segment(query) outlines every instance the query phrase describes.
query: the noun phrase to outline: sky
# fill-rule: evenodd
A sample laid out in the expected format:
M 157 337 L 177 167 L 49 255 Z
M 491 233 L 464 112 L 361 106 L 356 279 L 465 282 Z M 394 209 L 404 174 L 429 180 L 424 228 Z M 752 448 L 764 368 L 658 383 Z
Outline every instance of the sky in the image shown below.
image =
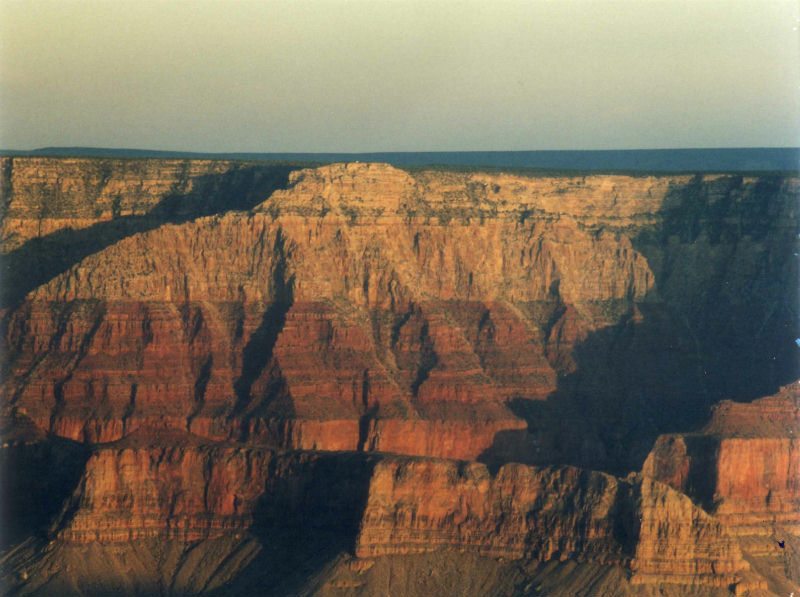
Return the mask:
M 29 149 L 48 146 L 83 146 L 219 152 L 323 152 L 677 148 L 686 147 L 783 147 L 800 145 L 800 2 L 791 1 L 699 0 L 548 0 L 294 0 L 288 1 L 0 0 L 0 148 Z

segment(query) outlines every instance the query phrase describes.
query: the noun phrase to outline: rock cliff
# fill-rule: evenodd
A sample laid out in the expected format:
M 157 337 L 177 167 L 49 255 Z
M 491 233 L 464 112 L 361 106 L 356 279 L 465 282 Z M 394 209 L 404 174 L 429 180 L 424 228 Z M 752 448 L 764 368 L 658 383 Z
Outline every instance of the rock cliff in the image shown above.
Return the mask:
M 644 465 L 643 474 L 667 483 L 690 496 L 723 523 L 740 542 L 746 553 L 766 571 L 771 569 L 777 593 L 782 591 L 782 577 L 787 576 L 796 584 L 788 585 L 795 591 L 800 580 L 798 569 L 798 537 L 800 533 L 800 445 L 796 436 L 800 431 L 800 381 L 781 389 L 777 394 L 747 403 L 723 402 L 714 407 L 712 418 L 700 432 L 682 435 L 666 435 L 659 438 Z
M 213 209 L 215 202 L 224 201 L 228 209 L 248 208 L 271 191 L 274 186 L 281 183 L 291 169 L 287 166 L 271 166 L 245 161 L 161 159 L 101 159 L 33 157 L 27 158 L 0 157 L 0 167 L 3 196 L 0 232 L 4 253 L 17 248 L 33 238 L 42 238 L 64 229 L 78 230 L 104 222 L 149 214 L 159 218 L 181 215 L 193 217 Z
M 515 464 L 504 465 L 494 477 L 483 464 L 460 461 L 334 453 L 280 453 L 259 448 L 207 443 L 198 438 L 154 431 L 95 448 L 85 464 L 84 472 L 51 530 L 48 544 L 25 544 L 7 556 L 4 583 L 22 595 L 82 594 L 102 589 L 144 594 L 169 585 L 171 595 L 226 586 L 227 594 L 248 594 L 244 579 L 276 573 L 260 569 L 264 558 L 275 559 L 274 549 L 303 548 L 301 536 L 316 550 L 324 549 L 326 541 L 352 555 L 335 569 L 365 570 L 397 555 L 459 552 L 477 554 L 486 562 L 499 560 L 529 562 L 572 561 L 621 571 L 626 586 L 679 586 L 688 591 L 730 587 L 765 588 L 767 582 L 751 570 L 734 538 L 728 535 L 723 525 L 666 485 L 633 475 L 625 479 L 569 467 L 544 469 Z M 121 561 L 127 557 L 156 564 L 150 571 L 132 571 Z M 63 568 L 64 561 L 82 567 Z M 104 570 L 98 562 L 112 562 Z
M 373 449 L 460 458 L 514 458 L 530 462 L 567 461 L 622 472 L 643 459 L 657 432 L 697 423 L 731 376 L 748 388 L 765 388 L 793 373 L 792 289 L 796 286 L 793 261 L 784 254 L 795 246 L 794 178 L 773 182 L 767 194 L 762 179 L 596 176 L 553 179 L 424 172 L 415 176 L 380 164 L 349 164 L 298 171 L 251 213 L 233 212 L 135 234 L 81 260 L 32 292 L 5 317 L 8 354 L 3 390 L 9 404 L 28 413 L 42 428 L 73 439 L 112 441 L 153 418 L 210 438 L 258 438 L 286 448 Z M 679 311 L 685 301 L 706 300 L 713 277 L 717 308 L 734 317 L 757 300 L 730 294 L 752 280 L 759 284 L 758 334 L 724 332 L 721 317 Z M 710 333 L 726 333 L 730 346 L 751 353 L 757 363 L 733 369 L 721 361 Z M 684 275 L 684 259 L 698 261 L 691 277 Z M 772 215 L 748 214 L 757 201 Z M 794 280 L 787 288 L 774 282 L 780 274 Z M 622 438 L 614 429 L 634 428 L 633 436 Z M 724 213 L 709 224 L 704 210 Z M 15 182 L 13 198 L 27 189 Z M 687 202 L 695 214 L 684 223 Z
M 620 564 L 634 571 L 632 583 L 710 584 L 725 587 L 736 584 L 749 569 L 734 539 L 728 536 L 722 525 L 696 507 L 689 499 L 652 480 L 632 477 L 622 480 L 607 475 L 571 468 L 541 469 L 512 464 L 503 466 L 493 479 L 483 465 L 438 461 L 379 462 L 371 481 L 369 496 L 355 551 L 358 557 L 426 552 L 447 547 L 512 559 L 525 557 L 546 561 L 557 559 Z
M 797 581 L 767 549 L 766 523 L 798 552 L 797 393 L 791 384 L 774 397 L 755 400 L 798 378 L 797 272 L 799 179 L 780 175 L 551 176 L 399 170 L 383 164 L 335 164 L 307 170 L 245 162 L 3 158 L 2 408 L 5 419 L 3 459 L 14 493 L 31 491 L 39 505 L 8 535 L 7 580 L 18 594 L 195 593 L 252 594 L 253 587 L 274 586 L 275 594 L 375 594 L 388 578 L 407 578 L 394 588 L 412 595 L 410 571 L 422 561 L 440 561 L 443 571 L 473 557 L 477 576 L 463 582 L 500 594 L 526 594 L 566 577 L 572 564 L 588 585 L 572 584 L 574 595 L 601 585 L 605 595 L 687 590 L 693 594 L 781 592 Z M 15 517 L 25 511 L 25 500 L 5 498 Z M 314 540 L 292 544 L 299 528 Z

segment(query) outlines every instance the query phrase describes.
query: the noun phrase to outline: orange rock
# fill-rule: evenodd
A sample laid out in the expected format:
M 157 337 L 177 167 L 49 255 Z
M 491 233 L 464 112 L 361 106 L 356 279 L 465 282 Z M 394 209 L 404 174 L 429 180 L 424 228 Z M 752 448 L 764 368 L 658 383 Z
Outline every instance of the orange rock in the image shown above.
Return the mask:
M 271 456 L 269 452 L 180 445 L 167 447 L 106 447 L 94 453 L 86 465 L 86 473 L 76 494 L 77 510 L 74 516 L 59 532 L 59 539 L 69 543 L 108 542 L 127 542 L 150 537 L 189 541 L 218 536 L 248 527 L 251 523 L 253 506 L 257 497 L 263 492 L 266 468 Z
M 497 557 L 514 558 L 531 557 L 546 561 L 556 558 L 619 564 L 634 570 L 632 581 L 637 584 L 671 584 L 727 587 L 740 581 L 750 568 L 733 537 L 729 536 L 721 524 L 692 503 L 688 498 L 662 484 L 633 475 L 624 481 L 604 474 L 571 468 L 544 469 L 505 464 L 493 478 L 482 464 L 440 461 L 385 459 L 377 464 L 370 485 L 366 509 L 356 545 L 356 553 L 360 558 L 400 554 L 411 554 L 443 549 L 472 550 Z
M 258 177 L 265 177 L 268 167 L 254 173 L 254 164 L 243 161 L 166 159 L 0 157 L 0 170 L 5 178 L 3 187 L 12 190 L 10 197 L 5 198 L 6 205 L 0 231 L 4 252 L 21 246 L 25 241 L 66 229 L 78 230 L 117 218 L 146 215 L 165 200 L 180 194 L 191 196 L 202 211 L 201 196 L 193 197 L 201 191 L 206 194 L 223 189 L 225 184 L 236 185 L 250 175 L 253 189 L 258 189 Z
M 645 463 L 643 473 L 687 493 L 703 504 L 738 535 L 771 535 L 777 525 L 792 534 L 800 535 L 800 443 L 795 436 L 800 430 L 800 383 L 796 382 L 781 389 L 778 394 L 748 403 L 724 402 L 716 406 L 711 420 L 704 429 L 704 434 L 661 437 Z
M 722 402 L 714 408 L 712 419 L 700 433 L 659 437 L 644 466 L 643 474 L 665 482 L 686 493 L 705 508 L 736 537 L 752 559 L 759 563 L 759 570 L 772 570 L 769 587 L 774 592 L 793 591 L 797 586 L 798 578 L 794 570 L 792 545 L 800 536 L 800 445 L 796 437 L 800 424 L 800 383 L 795 382 L 781 389 L 777 394 L 747 403 Z M 781 540 L 789 549 L 778 546 Z M 795 583 L 787 585 L 787 578 Z
M 118 439 L 143 424 L 165 424 L 209 437 L 258 440 L 280 448 L 371 449 L 474 459 L 526 423 L 508 408 L 508 402 L 545 400 L 556 388 L 559 379 L 577 370 L 576 349 L 598 330 L 621 324 L 645 302 L 657 300 L 654 270 L 632 241 L 633 234 L 657 223 L 689 176 L 640 177 L 608 176 L 526 178 L 502 174 L 407 173 L 381 164 L 337 164 L 292 173 L 287 188 L 270 194 L 252 213 L 234 212 L 132 235 L 84 259 L 28 295 L 25 303 L 8 316 L 6 343 L 10 358 L 2 388 L 4 403 L 25 412 L 44 428 L 69 438 L 98 443 Z M 102 207 L 118 195 L 147 211 L 171 189 L 216 188 L 202 179 L 238 173 L 233 163 L 200 161 L 106 161 L 14 158 L 12 172 L 14 194 L 9 214 L 27 221 L 37 218 L 37 188 L 63 194 L 59 217 L 89 217 L 88 194 Z M 758 181 L 739 181 L 744 193 Z
M 764 580 L 749 568 L 735 539 L 763 537 L 766 527 L 797 535 L 797 389 L 749 405 L 721 403 L 704 433 L 662 435 L 639 476 L 624 478 L 574 468 L 537 468 L 508 463 L 493 477 L 482 463 L 445 460 L 580 462 L 621 469 L 630 462 L 619 452 L 635 450 L 661 430 L 697 422 L 721 388 L 746 380 L 761 364 L 734 363 L 732 381 L 701 370 L 715 332 L 737 326 L 725 339 L 779 346 L 767 380 L 785 378 L 788 303 L 794 304 L 791 249 L 795 243 L 797 179 L 724 176 L 518 176 L 500 173 L 407 172 L 380 164 L 338 164 L 293 172 L 275 193 L 266 166 L 211 161 L 4 159 L 3 253 L 36 261 L 36 247 L 60 246 L 66 254 L 6 303 L 3 319 L 2 411 L 30 420 L 36 442 L 53 435 L 88 443 L 92 453 L 58 528 L 60 543 L 132 545 L 148 537 L 183 545 L 256 530 L 267 521 L 299 520 L 358 535 L 354 551 L 366 559 L 444 549 L 476 551 L 489 557 L 582 560 L 624 567 L 634 583 L 764 590 Z M 48 245 L 69 227 L 88 246 Z M 746 322 L 754 303 L 784 309 Z M 344 454 L 337 451 L 397 453 L 441 459 Z

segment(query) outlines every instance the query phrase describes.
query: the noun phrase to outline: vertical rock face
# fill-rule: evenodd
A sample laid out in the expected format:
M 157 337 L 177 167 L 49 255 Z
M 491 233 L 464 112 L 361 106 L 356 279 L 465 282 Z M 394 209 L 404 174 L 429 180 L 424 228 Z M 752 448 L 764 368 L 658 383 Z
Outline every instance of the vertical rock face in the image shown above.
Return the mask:
M 362 515 L 363 501 L 373 464 L 369 458 L 315 453 L 282 454 L 262 448 L 208 443 L 188 434 L 180 435 L 168 431 L 148 430 L 146 436 L 141 430 L 127 439 L 97 447 L 85 463 L 85 471 L 59 524 L 58 540 L 71 544 L 101 543 L 122 544 L 147 539 L 172 540 L 187 543 L 241 534 L 253 529 L 286 528 L 293 529 L 317 525 L 352 530 Z
M 740 439 L 723 440 L 720 445 L 717 473 L 717 495 L 722 499 L 715 511 L 719 517 L 735 526 L 755 530 L 766 522 L 782 525 L 795 534 L 800 534 L 800 491 L 798 487 L 798 476 L 800 472 L 800 444 L 794 439 L 780 438 L 768 438 L 760 441 Z
M 209 209 L 223 195 L 228 209 L 251 207 L 256 198 L 250 196 L 269 192 L 281 176 L 286 177 L 289 168 L 270 168 L 259 164 L 239 161 L 162 159 L 90 159 L 76 158 L 0 157 L 3 195 L 3 218 L 0 229 L 4 252 L 15 249 L 31 239 L 46 236 L 65 229 L 77 230 L 111 220 L 134 216 L 143 216 L 154 211 L 154 216 L 198 215 Z
M 797 583 L 800 579 L 797 573 L 797 538 L 800 534 L 800 446 L 796 437 L 800 430 L 800 383 L 796 382 L 781 389 L 777 394 L 747 403 L 722 402 L 714 408 L 712 418 L 700 434 L 661 436 L 645 462 L 643 474 L 661 480 L 686 493 L 712 513 L 738 538 L 743 548 L 765 570 L 772 571 L 772 587 L 777 591 L 782 590 L 781 582 L 773 579 L 785 576 Z
M 668 483 L 678 490 L 686 492 L 713 512 L 736 532 L 743 534 L 770 534 L 777 524 L 792 534 L 800 534 L 800 446 L 796 437 L 800 430 L 800 383 L 794 382 L 775 395 L 747 403 L 724 402 L 715 407 L 712 417 L 701 433 L 684 436 L 666 436 L 659 439 L 644 465 L 643 474 Z
M 798 537 L 797 387 L 751 403 L 718 402 L 724 397 L 749 401 L 797 378 L 797 179 L 780 176 L 615 176 L 526 177 L 500 173 L 406 172 L 382 164 L 339 164 L 302 170 L 244 162 L 3 158 L 2 410 L 9 418 L 5 454 L 11 467 L 56 471 L 52 502 L 30 518 L 30 527 L 65 551 L 15 551 L 8 565 L 20 594 L 88 594 L 92 579 L 54 571 L 60 558 L 106 579 L 92 591 L 148 594 L 237 590 L 278 582 L 261 574 L 298 546 L 276 538 L 324 533 L 331 547 L 352 554 L 331 578 L 397 562 L 462 550 L 486 561 L 581 562 L 606 579 L 618 573 L 625 591 L 673 586 L 696 592 L 783 590 L 793 582 L 766 553 L 770 533 Z M 94 566 L 127 553 L 142 565 L 138 573 Z M 45 495 L 47 486 L 22 475 L 14 487 Z M 203 561 L 215 561 L 215 572 L 201 572 Z M 296 592 L 277 583 L 276 595 Z M 644 464 L 643 477 L 626 475 Z
M 751 274 L 750 254 L 729 248 L 738 236 L 777 268 L 789 267 L 782 252 L 794 245 L 790 198 L 797 181 L 776 181 L 763 198 L 765 181 L 729 178 L 591 176 L 556 179 L 438 173 L 409 174 L 380 164 L 350 164 L 298 171 L 251 214 L 231 213 L 136 234 L 80 261 L 33 292 L 6 317 L 7 369 L 3 387 L 9 403 L 27 412 L 41 427 L 74 439 L 113 441 L 153 418 L 210 438 L 258 438 L 275 446 L 329 449 L 371 449 L 462 458 L 501 454 L 529 462 L 566 461 L 618 470 L 648 447 L 655 431 L 699 420 L 713 396 L 700 369 L 722 376 L 699 326 L 672 309 L 701 294 L 708 278 L 723 274 L 725 286 Z M 787 289 L 769 286 L 759 343 L 784 342 Z M 674 280 L 693 246 L 713 244 L 712 256 L 679 291 Z M 165 179 L 181 176 L 202 189 L 198 179 L 228 163 L 165 163 Z M 782 374 L 797 346 L 786 344 L 779 349 L 778 367 L 760 374 L 765 383 Z M 34 187 L 14 182 L 11 202 L 21 215 Z M 747 204 L 766 200 L 775 218 L 747 213 Z M 132 162 L 108 180 L 103 189 L 130 180 Z M 738 219 L 736 226 L 707 221 L 716 211 Z M 628 442 L 612 430 L 621 425 L 639 429 Z M 695 215 L 689 221 L 683 211 L 691 200 Z M 65 179 L 79 164 L 66 163 Z
M 336 533 L 367 569 L 375 559 L 405 554 L 458 551 L 511 560 L 570 560 L 622 567 L 635 584 L 728 587 L 748 578 L 751 586 L 758 586 L 736 542 L 718 522 L 666 485 L 636 476 L 623 479 L 570 467 L 542 469 L 515 464 L 505 465 L 492 477 L 484 464 L 460 461 L 311 453 L 280 454 L 264 449 L 205 444 L 196 438 L 151 430 L 95 449 L 56 527 L 56 558 L 70 558 L 96 544 L 111 560 L 122 547 L 162 545 L 205 551 L 212 560 L 219 549 L 242 549 L 240 541 L 283 541 L 282 536 Z M 24 559 L 16 572 L 58 584 L 70 578 L 79 585 L 93 582 L 91 569 L 67 575 Z M 110 569 L 101 581 L 114 586 L 118 573 Z M 181 579 L 165 577 L 161 580 L 180 592 Z M 239 561 L 229 575 L 235 577 L 253 556 Z M 166 563 L 157 574 L 166 574 L 172 564 Z M 224 538 L 237 540 L 231 545 L 220 544 Z
M 620 564 L 633 570 L 633 583 L 707 584 L 724 587 L 737 583 L 749 569 L 736 542 L 723 527 L 684 496 L 650 479 L 635 477 L 622 480 L 607 475 L 570 468 L 544 469 L 506 464 L 493 479 L 483 465 L 437 461 L 390 461 L 378 463 L 371 484 L 366 510 L 356 546 L 356 555 L 363 557 L 424 552 L 444 548 L 467 549 L 506 558 L 573 559 Z
M 218 537 L 247 528 L 252 524 L 252 509 L 256 500 L 263 492 L 265 477 L 271 456 L 269 452 L 192 445 L 192 441 L 165 447 L 136 446 L 129 442 L 129 447 L 110 445 L 95 452 L 86 464 L 86 473 L 76 493 L 75 515 L 59 531 L 58 538 L 68 543 L 127 542 L 156 537 L 163 540 L 176 539 L 186 542 Z
M 639 479 L 641 496 L 638 513 L 641 526 L 639 530 L 635 557 L 632 566 L 636 573 L 633 578 L 634 583 L 652 583 L 709 584 L 724 587 L 734 585 L 750 575 L 745 574 L 750 568 L 745 560 L 735 539 L 729 535 L 723 524 L 709 516 L 686 497 L 650 479 Z M 766 588 L 766 582 L 750 580 L 750 586 Z
M 425 460 L 382 462 L 377 466 L 371 483 L 365 516 L 356 547 L 356 554 L 363 557 L 400 553 L 416 553 L 449 547 L 473 549 L 485 554 L 515 559 L 528 555 L 546 560 L 555 556 L 568 558 L 593 553 L 599 557 L 615 561 L 631 556 L 630 548 L 637 537 L 631 536 L 631 544 L 623 545 L 615 540 L 614 527 L 618 504 L 618 481 L 611 476 L 574 469 L 540 469 L 511 464 L 502 467 L 493 479 L 483 464 Z

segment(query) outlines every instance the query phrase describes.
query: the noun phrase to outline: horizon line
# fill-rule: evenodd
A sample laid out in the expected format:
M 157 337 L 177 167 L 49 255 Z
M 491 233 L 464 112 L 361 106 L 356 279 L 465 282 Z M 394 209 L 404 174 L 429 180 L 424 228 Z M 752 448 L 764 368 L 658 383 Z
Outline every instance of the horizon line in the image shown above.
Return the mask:
M 272 155 L 276 154 L 291 155 L 324 155 L 328 154 L 359 155 L 369 154 L 373 155 L 407 153 L 522 153 L 545 152 L 600 152 L 641 151 L 683 151 L 736 150 L 800 150 L 800 144 L 796 146 L 738 146 L 698 147 L 671 147 L 657 148 L 649 147 L 627 148 L 583 149 L 578 148 L 568 149 L 484 149 L 434 150 L 430 149 L 408 150 L 314 151 L 309 150 L 297 151 L 273 150 L 269 151 L 261 150 L 237 150 L 231 151 L 176 149 L 159 149 L 136 147 L 119 147 L 84 145 L 51 145 L 29 149 L 7 148 L 0 148 L 0 153 L 10 152 L 21 153 L 39 152 L 54 150 L 91 150 L 172 153 L 212 154 L 223 155 L 254 154 Z

